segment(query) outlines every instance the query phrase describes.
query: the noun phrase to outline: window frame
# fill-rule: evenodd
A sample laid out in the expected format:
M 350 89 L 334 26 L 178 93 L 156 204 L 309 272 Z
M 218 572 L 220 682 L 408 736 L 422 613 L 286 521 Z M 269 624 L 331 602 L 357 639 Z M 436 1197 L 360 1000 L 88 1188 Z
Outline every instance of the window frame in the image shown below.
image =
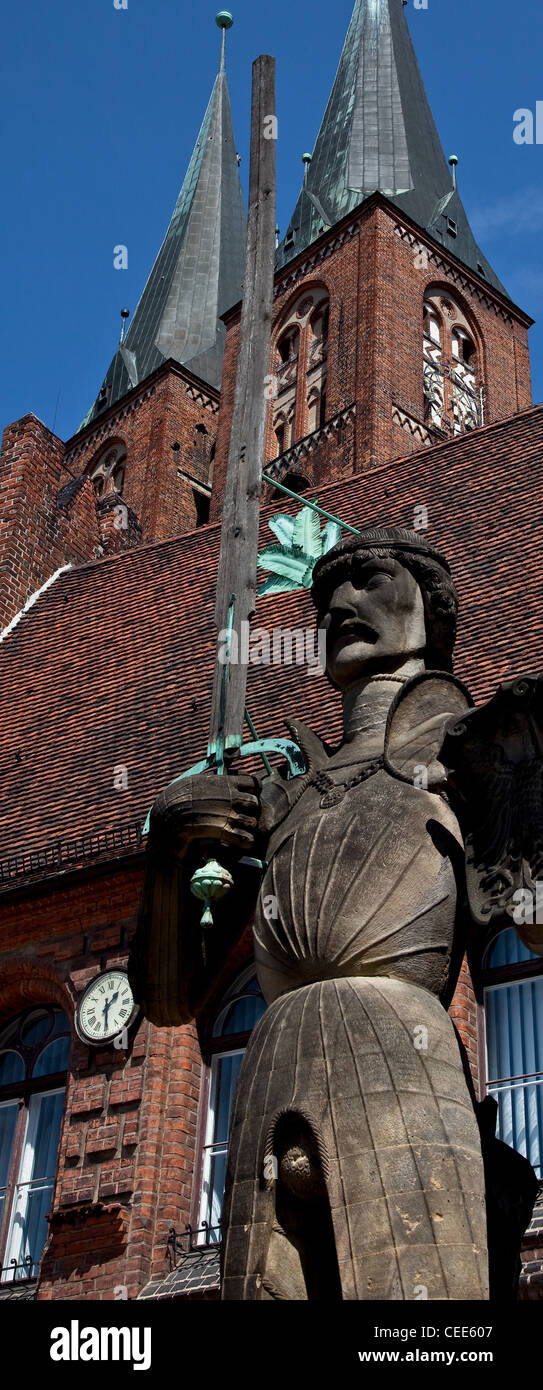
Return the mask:
M 253 1029 L 227 1034 L 213 1034 L 222 1016 L 226 1017 L 231 1006 L 251 993 L 256 998 L 264 996 L 247 988 L 256 978 L 254 965 L 250 965 L 222 998 L 209 1021 L 208 1030 L 202 1043 L 202 1074 L 199 1109 L 196 1131 L 194 1176 L 190 1216 L 190 1224 L 193 1232 L 201 1231 L 205 1203 L 204 1190 L 204 1180 L 208 1153 L 212 1148 L 221 1146 L 210 1144 L 208 1137 L 215 1120 L 215 1111 L 211 1109 L 212 1089 L 217 1071 L 217 1060 L 221 1057 L 245 1054 Z M 198 1239 L 200 1247 L 204 1242 L 202 1232 L 202 1240 Z M 220 1238 L 212 1243 L 220 1244 Z
M 72 1029 L 68 1014 L 57 1004 L 34 1004 L 5 1021 L 0 1033 L 0 1053 L 13 1051 L 24 1060 L 25 1074 L 21 1080 L 0 1086 L 0 1108 L 17 1103 L 18 1109 L 6 1178 L 4 1207 L 0 1215 L 0 1288 L 6 1283 L 15 1283 L 36 1278 L 36 1274 L 18 1273 L 24 1266 L 18 1263 L 10 1279 L 9 1253 L 12 1247 L 13 1230 L 16 1213 L 16 1201 L 18 1189 L 30 1181 L 22 1178 L 32 1114 L 31 1103 L 34 1097 L 56 1094 L 66 1094 L 69 1066 L 59 1071 L 36 1077 L 32 1074 L 40 1056 L 55 1039 L 66 1036 L 72 1044 Z M 66 1025 L 55 1037 L 54 1026 L 40 1043 L 26 1045 L 20 1035 L 26 1023 L 33 1015 L 44 1011 L 62 1015 Z M 9 1041 L 2 1047 L 1 1040 L 11 1026 L 17 1022 L 17 1043 Z M 53 1190 L 58 1169 L 59 1147 L 57 1143 L 55 1172 L 52 1176 Z M 39 1267 L 44 1250 L 40 1250 L 39 1259 L 33 1261 L 33 1265 Z M 36 1107 L 36 1127 L 39 1123 L 39 1107 Z
M 479 1031 L 479 1046 L 478 1050 L 481 1082 L 481 1094 L 484 1099 L 493 1093 L 497 1086 L 510 1090 L 536 1077 L 541 1076 L 543 1085 L 543 1071 L 509 1078 L 500 1078 L 496 1081 L 489 1080 L 489 1066 L 488 1053 L 489 1049 L 488 1016 L 486 1004 L 487 992 L 505 986 L 519 984 L 543 977 L 543 957 L 535 959 L 497 967 L 488 967 L 483 963 L 480 972 L 479 1016 L 481 1024 Z M 483 959 L 489 954 L 501 935 L 515 928 L 504 926 L 490 936 L 486 944 Z M 540 1136 L 542 1158 L 540 1179 L 543 1179 L 543 1126 Z

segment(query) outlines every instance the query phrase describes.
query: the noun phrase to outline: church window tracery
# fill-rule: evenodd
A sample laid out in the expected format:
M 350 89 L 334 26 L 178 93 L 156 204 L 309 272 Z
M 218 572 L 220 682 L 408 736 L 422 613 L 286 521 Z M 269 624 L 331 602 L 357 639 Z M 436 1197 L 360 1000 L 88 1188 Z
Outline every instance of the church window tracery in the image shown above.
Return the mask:
M 108 445 L 91 464 L 88 470 L 97 498 L 104 498 L 115 493 L 121 494 L 124 485 L 126 458 L 126 449 L 123 444 L 119 443 L 112 446 Z
M 428 291 L 424 302 L 423 317 L 423 361 L 424 415 L 426 421 L 438 429 L 459 434 L 483 424 L 483 387 L 480 364 L 480 355 L 470 326 L 461 307 L 452 297 L 437 289 Z
M 329 296 L 323 288 L 318 286 L 310 290 L 306 288 L 291 307 L 287 318 L 281 325 L 273 351 L 273 373 L 275 380 L 275 396 L 272 411 L 272 429 L 270 434 L 269 457 L 274 458 L 284 453 L 298 440 L 322 427 L 326 419 L 326 387 L 329 323 Z

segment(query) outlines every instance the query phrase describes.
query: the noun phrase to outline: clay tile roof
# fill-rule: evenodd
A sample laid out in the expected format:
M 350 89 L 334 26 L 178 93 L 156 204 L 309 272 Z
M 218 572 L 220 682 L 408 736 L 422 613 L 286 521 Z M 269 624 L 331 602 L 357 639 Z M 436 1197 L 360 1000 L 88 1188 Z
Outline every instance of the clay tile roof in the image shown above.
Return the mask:
M 0 886 L 11 881 L 5 867 L 8 856 L 19 856 L 13 867 L 14 878 L 33 869 L 41 874 L 78 860 L 83 843 L 94 853 L 120 854 L 138 846 L 138 831 L 156 794 L 175 776 L 205 756 L 214 650 L 213 606 L 219 535 L 218 526 L 206 526 L 195 532 L 62 572 L 0 645 L 0 724 L 3 734 L 0 756 Z M 319 503 L 356 525 L 398 524 L 413 529 L 415 506 L 428 506 L 428 538 L 447 554 L 462 597 L 456 673 L 469 684 L 476 699 L 487 698 L 501 678 L 520 670 L 541 669 L 543 650 L 543 518 L 540 503 L 543 480 L 543 406 L 319 490 Z M 248 707 L 260 735 L 284 733 L 283 718 L 297 715 L 332 742 L 340 730 L 339 700 L 322 677 L 305 667 L 280 666 L 249 668 Z M 309 593 L 302 591 L 259 599 L 257 623 L 266 627 L 313 627 L 314 618 Z M 265 517 L 302 505 L 276 502 L 262 514 L 262 543 L 271 539 Z

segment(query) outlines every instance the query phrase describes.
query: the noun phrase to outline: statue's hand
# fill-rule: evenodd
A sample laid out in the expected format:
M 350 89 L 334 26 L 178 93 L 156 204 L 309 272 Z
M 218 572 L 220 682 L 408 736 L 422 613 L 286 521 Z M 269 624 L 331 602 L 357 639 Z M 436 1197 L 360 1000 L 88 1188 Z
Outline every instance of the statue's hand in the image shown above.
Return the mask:
M 216 840 L 220 843 L 248 851 L 254 844 L 260 812 L 259 784 L 256 778 L 246 774 L 239 774 L 218 776 L 214 773 L 205 773 L 174 781 L 157 798 L 151 813 L 151 828 L 153 835 L 167 839 L 182 854 L 190 843 L 199 840 Z

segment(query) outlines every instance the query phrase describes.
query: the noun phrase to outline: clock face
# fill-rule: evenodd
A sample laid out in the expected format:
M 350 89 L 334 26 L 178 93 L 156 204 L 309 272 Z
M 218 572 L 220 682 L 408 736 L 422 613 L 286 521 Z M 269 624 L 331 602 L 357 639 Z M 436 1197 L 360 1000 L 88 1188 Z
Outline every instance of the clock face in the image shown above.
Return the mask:
M 110 970 L 97 977 L 87 988 L 78 1006 L 76 1014 L 76 1024 L 78 1033 L 84 1041 L 99 1044 L 114 1038 L 127 1028 L 133 1017 L 135 1009 L 135 1003 L 126 972 L 119 970 Z

